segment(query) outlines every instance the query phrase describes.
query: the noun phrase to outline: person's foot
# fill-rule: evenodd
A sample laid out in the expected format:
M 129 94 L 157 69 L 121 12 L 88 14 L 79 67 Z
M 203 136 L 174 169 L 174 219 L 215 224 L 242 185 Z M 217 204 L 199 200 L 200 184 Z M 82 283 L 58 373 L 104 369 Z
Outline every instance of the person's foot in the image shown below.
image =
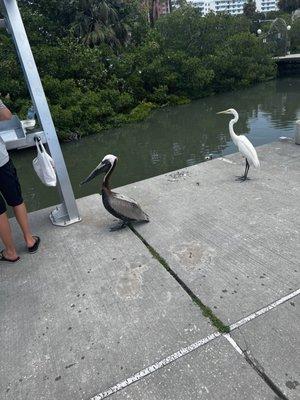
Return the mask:
M 32 254 L 32 253 L 36 253 L 38 250 L 40 243 L 40 238 L 37 236 L 32 236 L 34 242 L 33 245 L 29 246 L 27 246 L 28 250 L 28 252 Z
M 19 261 L 20 259 L 20 258 L 16 252 L 9 251 L 3 250 L 0 253 L 0 261 L 15 262 Z
M 36 238 L 38 237 L 31 235 L 27 235 L 29 236 L 24 237 L 26 244 L 27 247 L 30 248 L 35 245 L 37 239 Z

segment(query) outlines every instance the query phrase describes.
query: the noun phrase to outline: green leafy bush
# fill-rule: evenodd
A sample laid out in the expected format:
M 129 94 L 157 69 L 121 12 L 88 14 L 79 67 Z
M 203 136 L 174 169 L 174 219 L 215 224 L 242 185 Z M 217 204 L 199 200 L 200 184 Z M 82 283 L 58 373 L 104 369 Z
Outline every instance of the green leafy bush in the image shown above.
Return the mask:
M 269 55 L 266 47 L 262 46 L 259 38 L 249 33 L 240 33 L 229 39 L 225 44 L 219 45 L 215 53 L 208 58 L 207 65 L 214 70 L 215 76 L 212 84 L 213 88 L 216 92 L 236 89 L 250 86 L 252 84 L 267 80 L 274 78 L 276 72 L 276 68 L 273 60 Z
M 131 111 L 127 118 L 127 121 L 130 122 L 139 121 L 143 120 L 150 115 L 150 113 L 153 109 L 157 107 L 155 104 L 149 102 L 145 102 L 138 105 Z
M 98 32 L 100 38 L 102 34 L 110 35 L 96 45 L 85 46 L 74 32 L 73 26 L 78 19 L 78 11 L 82 5 L 79 1 L 64 0 L 51 2 L 44 0 L 19 0 L 26 27 L 32 44 L 32 48 L 60 139 L 68 139 L 101 132 L 103 129 L 129 122 L 145 119 L 155 107 L 168 105 L 185 104 L 193 99 L 209 95 L 215 92 L 236 89 L 276 77 L 275 64 L 267 48 L 255 35 L 250 33 L 250 21 L 245 17 L 220 14 L 216 15 L 212 14 L 202 17 L 196 9 L 185 6 L 158 20 L 154 28 L 150 29 L 145 18 L 144 10 L 139 11 L 140 1 L 134 0 L 127 4 L 125 0 L 112 1 L 113 7 L 118 10 L 120 19 L 126 30 L 131 29 L 131 40 L 118 47 L 108 44 L 113 32 Z M 8 96 L 6 102 L 11 109 L 24 117 L 30 104 L 30 98 L 9 36 L 0 33 L 0 97 Z M 298 29 L 294 23 L 292 34 L 292 46 L 298 48 L 297 35 Z M 99 3 L 93 2 L 95 7 Z

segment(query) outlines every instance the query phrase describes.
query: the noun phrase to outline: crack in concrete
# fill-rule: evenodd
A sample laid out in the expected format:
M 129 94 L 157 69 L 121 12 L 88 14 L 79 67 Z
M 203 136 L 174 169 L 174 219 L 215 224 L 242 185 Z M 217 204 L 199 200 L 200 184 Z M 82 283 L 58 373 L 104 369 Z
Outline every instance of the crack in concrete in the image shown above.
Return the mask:
M 247 349 L 247 343 L 245 349 L 242 349 L 238 344 L 232 337 L 230 334 L 227 334 L 223 335 L 233 347 L 246 361 L 251 367 L 265 382 L 276 395 L 278 399 L 283 400 L 289 400 L 281 390 L 272 380 L 266 373 L 263 367 L 260 363 L 251 353 L 249 349 Z
M 245 359 L 248 363 L 255 371 L 266 383 L 273 391 L 278 397 L 280 399 L 285 400 L 289 400 L 280 389 L 271 379 L 265 372 L 264 369 L 257 359 L 253 357 L 250 353 L 250 351 L 243 351 L 243 352 Z
M 157 252 L 135 228 L 131 224 L 130 226 L 129 226 L 131 230 L 137 237 L 146 247 L 150 253 L 168 272 L 177 282 L 182 288 L 189 296 L 192 300 L 201 310 L 204 317 L 208 318 L 214 327 L 215 326 L 219 332 L 223 333 L 227 333 L 230 331 L 230 327 L 224 324 L 213 312 L 208 306 L 204 304 L 201 300 L 186 284 L 176 273 L 170 266 L 166 260 Z
M 186 347 L 182 348 L 175 353 L 153 364 L 121 382 L 109 388 L 105 391 L 91 398 L 90 400 L 102 400 L 136 382 L 166 366 L 182 357 L 186 356 L 197 349 L 222 336 L 226 338 L 240 355 L 244 357 L 243 351 L 229 334 L 221 334 L 220 332 L 216 332 Z M 294 292 L 287 295 L 266 307 L 235 323 L 230 326 L 231 331 L 238 329 L 253 319 L 258 317 L 268 312 L 277 306 L 300 294 L 300 288 Z M 289 400 L 285 397 L 282 397 L 280 392 L 280 397 L 276 394 L 273 400 Z
M 146 240 L 131 224 L 130 227 L 131 230 L 146 247 L 150 253 L 170 274 L 190 297 L 193 301 L 202 310 L 202 314 L 209 319 L 213 326 L 217 328 L 220 333 L 223 333 L 229 342 L 235 349 L 238 353 L 242 355 L 246 361 L 251 367 L 264 381 L 276 395 L 279 400 L 289 400 L 276 384 L 271 379 L 265 372 L 263 367 L 256 358 L 251 355 L 250 350 L 242 350 L 230 335 L 231 327 L 226 325 L 214 314 L 212 310 L 201 301 L 177 274 L 173 270 L 168 263 Z

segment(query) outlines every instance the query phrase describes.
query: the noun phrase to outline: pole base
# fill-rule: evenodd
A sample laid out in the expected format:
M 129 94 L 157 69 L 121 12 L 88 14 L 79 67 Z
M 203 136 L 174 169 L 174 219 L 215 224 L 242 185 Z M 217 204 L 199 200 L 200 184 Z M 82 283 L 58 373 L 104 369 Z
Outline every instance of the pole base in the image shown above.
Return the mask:
M 65 206 L 64 204 L 60 204 L 50 213 L 49 217 L 53 225 L 58 226 L 65 227 L 70 225 L 81 221 L 82 220 L 79 215 L 77 217 L 70 219 Z

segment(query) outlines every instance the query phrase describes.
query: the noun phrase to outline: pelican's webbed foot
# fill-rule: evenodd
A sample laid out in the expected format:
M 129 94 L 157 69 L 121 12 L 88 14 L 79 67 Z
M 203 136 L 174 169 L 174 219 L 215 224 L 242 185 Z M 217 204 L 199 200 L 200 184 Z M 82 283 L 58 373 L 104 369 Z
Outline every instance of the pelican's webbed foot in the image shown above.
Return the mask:
M 120 230 L 126 228 L 128 225 L 128 223 L 122 221 L 122 222 L 110 228 L 111 233 L 112 232 Z

